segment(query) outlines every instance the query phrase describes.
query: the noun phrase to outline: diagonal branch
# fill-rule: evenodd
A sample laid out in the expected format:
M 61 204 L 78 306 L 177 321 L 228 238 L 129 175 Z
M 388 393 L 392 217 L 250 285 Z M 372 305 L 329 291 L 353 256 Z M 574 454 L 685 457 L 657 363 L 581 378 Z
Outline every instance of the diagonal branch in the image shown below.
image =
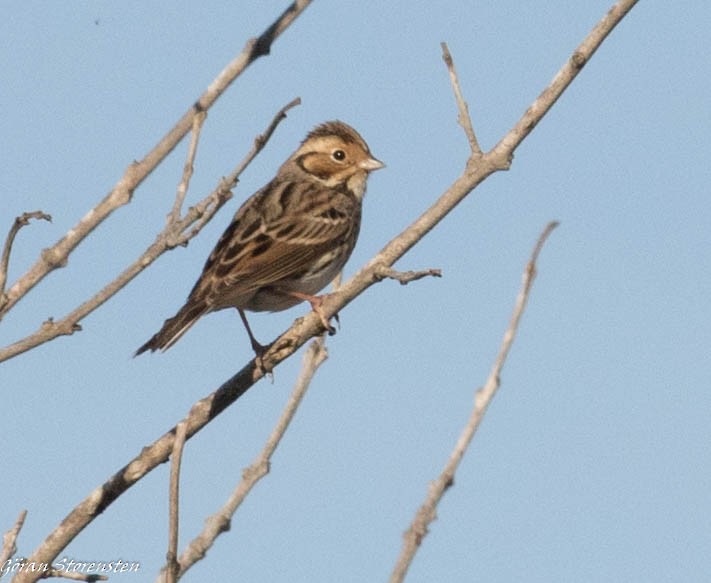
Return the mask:
M 377 271 L 385 267 L 390 267 L 433 228 L 484 179 L 494 172 L 508 168 L 515 149 L 525 137 L 514 135 L 521 121 L 493 149 L 480 157 L 471 156 L 464 171 L 430 208 L 401 233 L 393 239 L 355 275 L 335 292 L 325 298 L 322 310 L 327 317 L 332 316 L 378 280 Z M 49 563 L 95 518 L 137 481 L 157 466 L 167 460 L 173 445 L 175 429 L 171 429 L 152 444 L 146 447 L 130 462 L 90 494 L 74 508 L 36 550 L 28 560 Z M 185 419 L 188 440 L 233 403 L 264 375 L 264 369 L 271 370 L 314 336 L 324 331 L 318 314 L 311 313 L 297 321 L 275 341 L 261 358 L 263 369 L 252 360 L 214 392 L 196 403 Z M 637 0 L 619 0 L 588 36 L 576 53 L 589 58 Z M 542 93 L 553 103 L 572 82 L 578 72 L 570 69 L 566 63 L 554 80 L 553 84 Z M 534 128 L 549 108 L 531 106 L 524 116 Z M 15 577 L 15 583 L 27 583 L 37 579 L 25 572 Z
M 548 85 L 515 125 L 492 150 L 503 156 L 513 152 L 529 134 L 588 62 L 605 39 L 634 6 L 638 0 L 618 0 L 596 25 L 574 52 Z
M 545 227 L 536 244 L 524 271 L 522 285 L 518 295 L 509 325 L 505 333 L 495 362 L 484 386 L 476 392 L 474 406 L 468 422 L 459 437 L 442 473 L 430 486 L 427 497 L 417 512 L 410 526 L 404 535 L 403 547 L 390 579 L 390 583 L 401 583 L 404 579 L 408 569 L 422 541 L 428 532 L 428 527 L 435 518 L 437 506 L 448 488 L 454 483 L 454 475 L 500 384 L 500 375 L 518 330 L 519 324 L 527 303 L 536 273 L 536 263 L 543 245 L 552 231 L 559 223 L 551 222 Z
M 4 304 L 0 309 L 0 319 L 37 284 L 53 270 L 66 265 L 70 254 L 90 233 L 118 208 L 129 203 L 135 190 L 172 151 L 193 126 L 194 117 L 209 109 L 241 73 L 259 57 L 269 54 L 271 45 L 284 31 L 310 4 L 312 0 L 296 0 L 276 19 L 274 23 L 257 38 L 249 40 L 241 53 L 230 62 L 174 126 L 142 160 L 132 163 L 111 191 L 53 246 L 44 250 L 33 266 L 10 287 Z

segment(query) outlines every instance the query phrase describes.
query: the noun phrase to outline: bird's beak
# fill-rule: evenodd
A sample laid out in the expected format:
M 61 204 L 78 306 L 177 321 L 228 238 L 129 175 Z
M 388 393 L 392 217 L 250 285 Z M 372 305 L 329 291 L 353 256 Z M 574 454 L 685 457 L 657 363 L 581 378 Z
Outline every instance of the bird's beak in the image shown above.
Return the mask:
M 369 158 L 358 163 L 358 167 L 369 172 L 383 168 L 385 164 L 378 160 L 374 158 Z

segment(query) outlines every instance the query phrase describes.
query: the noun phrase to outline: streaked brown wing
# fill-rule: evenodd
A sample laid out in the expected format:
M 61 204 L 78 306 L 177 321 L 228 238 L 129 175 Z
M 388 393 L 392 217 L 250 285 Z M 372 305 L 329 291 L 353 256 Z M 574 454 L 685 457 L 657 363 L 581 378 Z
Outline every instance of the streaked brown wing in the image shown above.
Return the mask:
M 249 294 L 261 288 L 286 280 L 296 279 L 307 272 L 325 253 L 357 234 L 360 218 L 360 204 L 350 193 L 326 189 L 314 183 L 301 184 L 297 187 L 271 183 L 244 204 L 218 242 L 206 264 L 204 270 L 191 295 L 208 299 L 220 297 L 228 293 L 232 297 Z
M 269 222 L 243 246 L 234 263 L 234 267 L 225 277 L 225 286 L 239 285 L 242 279 L 256 288 L 275 284 L 280 281 L 298 278 L 307 272 L 322 255 L 336 248 L 349 239 L 360 218 L 356 202 L 351 200 L 345 195 L 339 193 L 326 202 L 325 197 L 315 197 L 309 200 L 311 207 L 298 209 L 298 213 L 286 212 L 276 220 Z

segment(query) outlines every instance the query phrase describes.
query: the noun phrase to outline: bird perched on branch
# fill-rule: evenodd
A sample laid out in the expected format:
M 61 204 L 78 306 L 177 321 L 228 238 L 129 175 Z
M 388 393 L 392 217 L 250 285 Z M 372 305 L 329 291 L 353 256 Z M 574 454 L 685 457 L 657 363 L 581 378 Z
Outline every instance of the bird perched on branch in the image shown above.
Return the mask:
M 245 326 L 253 349 L 258 356 L 265 350 L 253 336 L 244 311 L 281 311 L 307 300 L 327 330 L 333 331 L 321 308 L 323 297 L 317 295 L 342 269 L 354 249 L 359 232 L 362 202 L 369 173 L 383 167 L 383 163 L 372 156 L 366 142 L 351 126 L 339 121 L 330 121 L 315 127 L 267 185 L 250 197 L 240 208 L 214 248 L 185 303 L 175 316 L 166 320 L 162 328 L 136 351 L 136 356 L 146 351 L 167 350 L 204 314 L 227 308 L 236 308 Z

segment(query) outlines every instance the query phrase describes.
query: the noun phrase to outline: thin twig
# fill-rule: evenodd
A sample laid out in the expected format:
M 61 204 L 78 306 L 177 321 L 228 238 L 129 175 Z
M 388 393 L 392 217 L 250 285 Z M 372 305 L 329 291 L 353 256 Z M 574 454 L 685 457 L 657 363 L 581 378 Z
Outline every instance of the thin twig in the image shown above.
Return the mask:
M 379 266 L 374 269 L 374 276 L 380 280 L 385 279 L 392 279 L 400 282 L 402 285 L 406 285 L 411 282 L 427 277 L 442 277 L 441 270 L 433 268 L 425 270 L 400 272 L 385 266 Z
M 278 126 L 287 116 L 287 112 L 291 109 L 301 104 L 301 97 L 296 97 L 284 106 L 275 114 L 266 130 L 261 134 L 257 135 L 254 139 L 252 147 L 241 161 L 227 177 L 223 178 L 219 187 L 213 194 L 218 193 L 226 193 L 236 186 L 239 178 L 244 171 L 254 159 L 264 148 Z M 196 235 L 195 231 L 200 229 L 204 223 L 198 221 L 195 227 L 188 233 L 183 233 L 183 239 L 188 240 Z M 181 227 L 181 231 L 186 231 L 185 227 Z M 181 238 L 179 244 L 184 244 Z
M 479 145 L 472 123 L 467 104 L 462 94 L 453 59 L 448 48 L 447 43 L 441 42 L 442 53 L 442 57 L 448 69 L 450 80 L 459 111 L 458 122 L 464 130 L 471 148 L 472 155 L 478 156 L 482 156 L 482 151 Z
M 16 541 L 23 526 L 27 515 L 27 510 L 22 510 L 12 528 L 4 533 L 3 540 L 2 552 L 0 552 L 0 579 L 3 574 L 2 567 L 17 551 Z
M 0 319 L 37 284 L 53 270 L 66 265 L 68 257 L 79 244 L 100 224 L 117 209 L 130 202 L 135 190 L 172 151 L 193 126 L 194 117 L 209 109 L 227 89 L 235 79 L 257 59 L 269 53 L 272 44 L 297 17 L 309 6 L 312 0 L 294 0 L 286 10 L 257 38 L 249 40 L 241 53 L 226 66 L 175 125 L 142 160 L 132 163 L 112 190 L 54 245 L 43 251 L 33 266 L 10 287 L 4 305 L 0 307 Z
M 93 296 L 81 304 L 71 312 L 59 320 L 47 319 L 35 332 L 12 344 L 0 349 L 0 362 L 13 357 L 62 335 L 70 335 L 81 329 L 79 322 L 113 296 L 165 252 L 175 246 L 187 244 L 219 210 L 232 195 L 231 190 L 244 170 L 264 147 L 280 121 L 286 117 L 286 112 L 300 103 L 300 99 L 296 98 L 278 111 L 271 121 L 265 132 L 256 137 L 252 147 L 243 159 L 227 177 L 222 179 L 215 190 L 187 211 L 184 217 L 176 222 L 169 221 L 153 243 L 117 277 Z
M 196 156 L 201 130 L 207 115 L 207 111 L 202 111 L 197 113 L 193 119 L 191 134 L 191 138 L 187 156 L 184 166 L 182 178 L 177 189 L 176 196 L 173 207 L 167 218 L 169 223 L 175 223 L 180 219 L 182 211 L 182 206 L 185 199 L 194 170 L 194 161 Z
M 29 224 L 30 219 L 40 219 L 52 222 L 52 216 L 39 210 L 36 211 L 26 212 L 16 218 L 7 236 L 0 261 L 0 309 L 4 306 L 7 301 L 5 290 L 9 266 L 9 261 L 12 247 L 15 238 L 20 229 Z
M 242 479 L 221 509 L 206 519 L 203 530 L 188 544 L 181 554 L 178 563 L 180 567 L 176 580 L 180 578 L 196 563 L 205 557 L 219 535 L 229 530 L 232 517 L 243 501 L 259 480 L 269 472 L 271 459 L 295 414 L 318 368 L 328 357 L 323 335 L 311 343 L 304 354 L 301 371 L 283 412 L 261 451 L 250 466 L 244 469 Z M 155 582 L 162 583 L 169 580 L 163 578 L 166 572 L 165 568 Z
M 403 581 L 409 567 L 422 541 L 428 532 L 428 527 L 435 518 L 437 506 L 446 491 L 454 482 L 454 475 L 488 407 L 500 385 L 500 375 L 516 335 L 522 315 L 524 311 L 536 273 L 536 261 L 544 243 L 558 223 L 550 222 L 540 236 L 534 248 L 530 259 L 524 271 L 522 285 L 517 297 L 510 323 L 505 333 L 496 359 L 484 386 L 476 392 L 474 405 L 469 421 L 461 433 L 449 458 L 442 472 L 436 480 L 430 484 L 428 495 L 416 514 L 410 526 L 404 535 L 404 540 L 401 552 L 390 578 L 390 583 L 399 583 Z
M 178 575 L 180 568 L 177 558 L 177 552 L 179 528 L 179 492 L 180 470 L 183 450 L 186 438 L 186 423 L 182 421 L 176 426 L 176 433 L 171 458 L 171 464 L 169 494 L 169 538 L 168 549 L 166 555 L 166 583 L 176 583 L 178 579 Z
M 464 172 L 439 198 L 435 203 L 399 235 L 394 238 L 355 275 L 335 292 L 324 299 L 322 310 L 326 318 L 341 310 L 366 289 L 377 282 L 374 272 L 380 266 L 391 266 L 440 221 L 483 180 L 496 171 L 508 168 L 508 164 L 519 141 L 504 138 L 495 149 L 472 161 L 471 157 Z M 137 481 L 167 459 L 172 449 L 174 433 L 169 431 L 141 451 L 138 455 L 103 484 L 95 489 L 70 512 L 32 555 L 29 559 L 36 562 L 51 562 L 63 548 L 96 517 Z M 187 417 L 187 439 L 189 439 L 240 397 L 264 375 L 264 371 L 252 360 L 215 391 L 195 404 Z M 275 340 L 261 359 L 265 367 L 272 370 L 309 340 L 324 331 L 319 315 L 311 313 L 304 318 L 300 318 L 283 334 Z M 621 20 L 637 0 L 619 0 L 602 20 L 605 34 L 599 35 L 599 24 L 584 43 L 588 51 L 594 51 L 604 38 Z M 15 583 L 28 583 L 37 579 L 25 573 L 16 576 Z M 561 94 L 572 81 L 575 75 L 568 75 L 566 85 L 556 85 L 556 91 Z M 532 121 L 535 125 L 545 112 L 539 109 Z

